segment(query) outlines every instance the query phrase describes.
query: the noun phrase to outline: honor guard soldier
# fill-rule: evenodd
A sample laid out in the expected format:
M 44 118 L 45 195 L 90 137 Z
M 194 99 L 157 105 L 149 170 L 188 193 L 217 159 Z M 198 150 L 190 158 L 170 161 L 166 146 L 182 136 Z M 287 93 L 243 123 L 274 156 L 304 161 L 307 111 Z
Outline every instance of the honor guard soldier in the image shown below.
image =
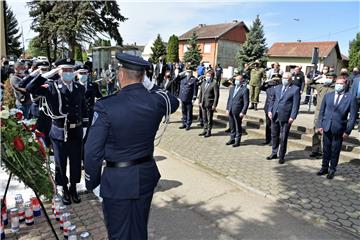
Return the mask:
M 83 121 L 83 128 L 88 128 L 90 125 L 91 121 L 92 122 L 94 103 L 95 105 L 95 100 L 102 97 L 98 84 L 96 82 L 92 82 L 89 75 L 89 68 L 85 65 L 79 65 L 75 67 L 75 72 L 79 83 L 85 87 L 85 111 Z
M 45 96 L 45 101 L 43 107 L 45 113 L 49 115 L 52 119 L 52 124 L 50 132 L 50 137 L 53 149 L 55 161 L 55 178 L 56 184 L 63 187 L 63 201 L 65 205 L 69 205 L 72 201 L 78 204 L 81 200 L 76 189 L 76 184 L 80 182 L 81 174 L 81 158 L 83 133 L 82 122 L 85 109 L 84 99 L 85 89 L 83 85 L 74 81 L 75 77 L 74 70 L 74 60 L 70 59 L 62 59 L 55 62 L 56 68 L 47 73 L 35 77 L 26 87 L 29 92 L 38 95 Z M 69 181 L 66 175 L 67 163 L 68 157 L 70 164 L 70 190 L 68 186 Z M 59 75 L 58 79 L 51 81 L 47 80 L 56 74 Z
M 103 199 L 103 211 L 109 239 L 148 239 L 147 226 L 151 202 L 154 190 L 160 177 L 158 169 L 153 157 L 155 136 L 163 117 L 167 116 L 176 111 L 179 105 L 177 98 L 155 86 L 145 76 L 145 69 L 150 67 L 150 63 L 138 57 L 123 53 L 117 53 L 116 57 L 120 62 L 118 76 L 121 89 L 118 93 L 102 98 L 95 103 L 93 119 L 85 146 L 85 173 L 86 187 L 90 192 L 97 187 L 101 181 L 100 195 Z M 101 176 L 103 161 L 106 160 L 106 166 Z M 145 84 L 144 79 L 151 84 Z

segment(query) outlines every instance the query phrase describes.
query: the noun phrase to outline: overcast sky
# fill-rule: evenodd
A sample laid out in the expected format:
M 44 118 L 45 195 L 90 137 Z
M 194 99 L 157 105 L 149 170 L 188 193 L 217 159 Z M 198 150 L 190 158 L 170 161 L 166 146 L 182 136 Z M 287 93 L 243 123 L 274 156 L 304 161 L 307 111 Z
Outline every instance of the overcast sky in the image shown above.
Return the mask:
M 279 2 L 261 2 L 257 1 L 247 2 L 230 0 L 224 1 L 164 1 L 160 0 L 154 1 L 122 1 L 118 1 L 122 14 L 129 19 L 120 25 L 119 29 L 125 44 L 136 42 L 143 45 L 154 39 L 159 32 L 166 42 L 171 34 L 180 35 L 200 23 L 207 24 L 223 23 L 235 20 L 244 21 L 249 27 L 258 13 L 263 23 L 269 48 L 273 42 L 286 41 L 295 41 L 299 38 L 303 41 L 338 41 L 343 54 L 348 55 L 348 49 L 349 41 L 353 39 L 360 30 L 360 1 L 337 2 L 333 1 L 327 1 L 314 2 L 310 1 L 298 2 L 285 1 Z M 30 38 L 34 37 L 35 33 L 30 30 L 31 19 L 28 14 L 29 10 L 26 6 L 26 1 L 12 0 L 7 2 L 13 10 L 19 22 L 23 26 L 25 45 L 27 45 Z

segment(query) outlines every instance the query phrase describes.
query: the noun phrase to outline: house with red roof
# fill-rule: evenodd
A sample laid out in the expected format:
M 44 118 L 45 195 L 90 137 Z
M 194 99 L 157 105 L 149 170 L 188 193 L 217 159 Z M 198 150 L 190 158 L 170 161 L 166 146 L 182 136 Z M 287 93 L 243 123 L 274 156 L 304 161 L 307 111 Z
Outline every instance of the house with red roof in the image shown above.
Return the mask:
M 348 58 L 341 54 L 338 42 L 336 41 L 323 41 L 321 42 L 276 42 L 269 48 L 268 53 L 268 61 L 267 66 L 270 67 L 274 62 L 278 62 L 280 64 L 280 68 L 284 71 L 290 71 L 297 66 L 302 66 L 302 70 L 307 74 L 309 72 L 313 69 L 313 65 L 311 62 L 313 51 L 315 47 L 319 48 L 318 70 L 321 70 L 324 65 L 336 67 L 335 68 L 338 74 L 342 67 L 346 67 L 348 62 Z
M 195 32 L 198 37 L 199 43 L 203 58 L 202 61 L 207 67 L 210 63 L 213 67 L 220 63 L 222 67 L 226 68 L 230 66 L 237 67 L 236 56 L 239 50 L 241 45 L 246 41 L 246 35 L 249 31 L 248 27 L 246 26 L 244 22 L 239 22 L 235 19 L 233 22 L 229 23 L 216 24 L 212 25 L 200 24 L 183 34 L 179 38 L 179 58 L 182 59 L 184 55 L 188 48 L 187 42 Z

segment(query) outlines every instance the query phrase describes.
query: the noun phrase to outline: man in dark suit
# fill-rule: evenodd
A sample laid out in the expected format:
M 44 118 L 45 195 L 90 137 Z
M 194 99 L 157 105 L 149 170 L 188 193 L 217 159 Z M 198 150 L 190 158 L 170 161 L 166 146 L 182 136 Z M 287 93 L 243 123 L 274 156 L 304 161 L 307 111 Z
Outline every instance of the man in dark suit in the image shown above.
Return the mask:
M 352 83 L 351 92 L 354 97 L 356 97 L 358 105 L 358 110 L 359 112 L 360 102 L 360 75 L 358 72 L 352 80 Z M 359 120 L 358 130 L 360 133 L 360 122 Z M 359 117 L 359 113 L 357 116 Z M 356 68 L 355 68 L 353 69 L 358 69 Z
M 276 159 L 279 152 L 279 163 L 282 164 L 286 161 L 284 158 L 286 153 L 287 143 L 288 136 L 291 125 L 296 118 L 298 114 L 300 101 L 300 92 L 299 87 L 292 84 L 292 76 L 290 72 L 285 72 L 282 78 L 282 84 L 276 87 L 270 101 L 268 109 L 268 116 L 272 121 L 271 125 L 272 145 L 272 153 L 266 158 L 269 160 Z
M 162 82 L 163 82 L 166 70 L 166 64 L 164 60 L 164 57 L 160 57 L 158 62 L 155 67 L 154 73 L 155 75 L 155 79 L 158 86 L 161 86 Z
M 192 123 L 193 117 L 193 104 L 196 99 L 197 89 L 197 78 L 193 76 L 193 70 L 190 65 L 186 65 L 186 73 L 183 73 L 179 74 L 175 81 L 180 81 L 180 86 L 179 99 L 181 100 L 182 114 L 182 126 L 179 127 L 179 129 L 183 129 L 190 130 L 190 127 Z
M 242 133 L 242 125 L 241 127 L 243 117 L 245 116 L 249 105 L 249 90 L 243 77 L 243 75 L 239 74 L 235 76 L 235 82 L 234 80 L 235 85 L 231 87 L 229 91 L 229 95 L 227 103 L 227 107 L 226 109 L 229 116 L 230 130 L 230 140 L 225 145 L 231 145 L 231 143 L 234 148 L 240 146 L 241 137 Z
M 204 128 L 203 132 L 199 134 L 199 136 L 210 137 L 211 135 L 211 131 L 213 124 L 213 114 L 216 109 L 218 103 L 219 95 L 219 87 L 217 83 L 214 79 L 214 71 L 211 70 L 206 73 L 206 76 L 205 81 L 203 81 L 200 87 L 199 100 L 199 104 L 201 108 L 202 112 L 204 127 Z
M 158 86 L 144 88 L 143 82 L 146 68 L 150 66 L 148 62 L 135 56 L 123 53 L 117 53 L 116 58 L 120 61 L 119 78 L 122 89 L 119 93 L 103 98 L 96 102 L 94 109 L 94 115 L 85 147 L 85 171 L 86 187 L 90 192 L 101 183 L 100 195 L 103 199 L 102 206 L 109 239 L 148 239 L 147 226 L 152 197 L 160 176 L 156 163 L 153 157 L 155 135 L 164 116 L 168 117 L 169 112 L 174 113 L 180 104 L 177 98 L 160 90 Z M 101 171 L 104 159 L 107 166 Z M 164 100 L 169 98 L 169 102 Z
M 354 126 L 356 118 L 357 108 L 358 110 L 356 99 L 350 92 L 346 92 L 347 86 L 347 81 L 343 75 L 337 78 L 335 86 L 335 92 L 331 92 L 326 94 L 323 99 L 320 110 L 318 124 L 319 131 L 323 136 L 323 155 L 322 166 L 317 175 L 323 175 L 328 174 L 326 178 L 331 179 L 334 177 L 339 158 L 343 139 L 349 136 Z M 329 167 L 329 162 L 330 164 L 330 170 Z

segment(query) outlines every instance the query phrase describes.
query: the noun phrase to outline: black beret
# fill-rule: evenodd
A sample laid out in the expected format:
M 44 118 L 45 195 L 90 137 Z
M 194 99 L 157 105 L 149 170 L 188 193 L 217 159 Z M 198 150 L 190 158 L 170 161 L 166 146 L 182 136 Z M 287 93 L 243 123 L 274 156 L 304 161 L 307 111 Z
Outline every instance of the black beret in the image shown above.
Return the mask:
M 116 54 L 116 58 L 119 62 L 119 66 L 128 69 L 138 71 L 143 71 L 150 67 L 150 63 L 139 57 L 132 55 L 120 52 L 117 52 Z
M 75 61 L 74 60 L 69 58 L 64 58 L 66 59 L 62 59 L 58 60 L 54 63 L 56 67 L 63 66 L 65 66 L 74 67 L 75 63 Z
M 84 65 L 79 65 L 75 66 L 75 70 L 74 68 L 75 71 L 81 70 L 89 72 L 89 70 L 88 66 Z
M 49 67 L 50 66 L 49 62 L 45 61 L 38 61 L 40 62 L 36 62 L 35 66 L 38 67 L 43 67 L 41 66 Z

